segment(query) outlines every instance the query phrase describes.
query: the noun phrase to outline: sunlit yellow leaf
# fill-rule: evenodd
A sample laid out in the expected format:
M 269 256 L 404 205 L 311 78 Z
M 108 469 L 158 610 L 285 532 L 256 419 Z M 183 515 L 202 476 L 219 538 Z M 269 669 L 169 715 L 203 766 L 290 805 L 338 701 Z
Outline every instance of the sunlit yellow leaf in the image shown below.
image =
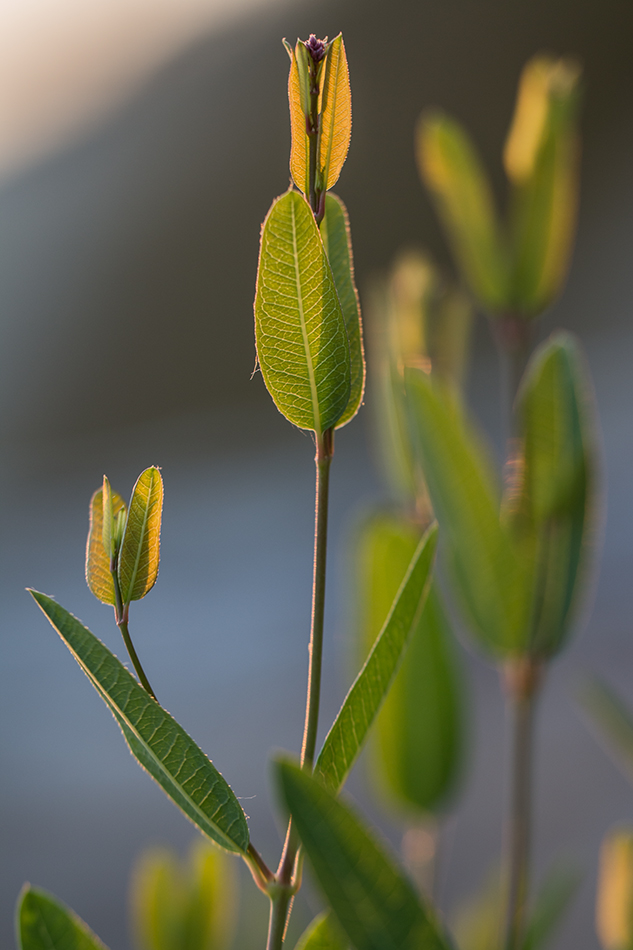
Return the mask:
M 321 101 L 321 123 L 319 145 L 319 167 L 323 175 L 326 190 L 331 188 L 337 181 L 348 152 L 351 135 L 351 94 L 347 61 L 342 35 L 338 35 L 329 47 L 322 84 Z
M 633 834 L 630 829 L 620 828 L 608 834 L 603 842 L 601 851 L 596 914 L 596 928 L 604 950 L 628 950 L 633 942 Z
M 118 574 L 123 604 L 143 598 L 154 585 L 158 573 L 160 550 L 160 536 L 163 496 L 163 484 L 159 469 L 151 466 L 140 475 L 135 485 L 130 503 L 118 564 Z
M 288 91 L 291 127 L 291 141 L 290 170 L 296 186 L 307 196 L 309 188 L 308 180 L 309 158 L 309 142 L 306 130 L 306 119 L 301 100 L 300 81 L 295 52 L 289 49 L 291 61 L 288 85 Z
M 110 566 L 110 554 L 106 551 L 103 541 L 103 489 L 98 489 L 92 496 L 90 504 L 90 524 L 86 552 L 86 578 L 89 588 L 96 598 L 104 603 L 114 605 L 115 601 L 114 586 Z M 114 516 L 126 507 L 123 499 L 115 492 L 111 492 L 112 512 Z

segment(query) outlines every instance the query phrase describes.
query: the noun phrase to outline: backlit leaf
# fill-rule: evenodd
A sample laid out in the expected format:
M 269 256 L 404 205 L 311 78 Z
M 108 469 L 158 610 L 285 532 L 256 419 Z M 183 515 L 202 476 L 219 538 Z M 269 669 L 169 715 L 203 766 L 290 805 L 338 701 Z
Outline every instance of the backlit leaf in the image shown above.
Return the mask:
M 331 271 L 314 216 L 305 199 L 292 190 L 274 201 L 262 228 L 255 308 L 255 325 L 258 360 L 265 383 L 277 407 L 288 420 L 301 428 L 313 430 L 319 435 L 340 419 L 349 401 L 351 372 L 349 347 L 344 319 Z
M 305 107 L 302 101 L 302 91 L 295 51 L 286 43 L 286 48 L 289 54 L 291 62 L 288 83 L 288 91 L 291 127 L 291 139 L 290 170 L 295 184 L 307 197 L 309 190 L 309 141 L 306 131 L 306 114 Z
M 93 495 L 90 502 L 90 524 L 86 550 L 86 578 L 89 588 L 95 597 L 104 603 L 114 605 L 115 601 L 114 585 L 110 567 L 110 556 L 103 545 L 103 489 L 99 488 Z M 116 493 L 111 494 L 113 515 L 126 508 L 122 497 Z
M 434 197 L 440 218 L 444 226 L 463 275 L 482 304 L 492 312 L 502 311 L 508 305 L 508 265 L 489 183 L 478 156 L 468 136 L 456 121 L 439 112 L 424 114 L 419 123 L 416 137 L 418 164 L 422 178 Z
M 327 194 L 325 204 L 325 215 L 321 223 L 320 228 L 325 250 L 329 261 L 345 323 L 350 351 L 351 377 L 350 395 L 347 406 L 336 427 L 340 428 L 355 416 L 363 400 L 365 381 L 365 365 L 360 305 L 354 278 L 354 267 L 348 215 L 345 206 L 339 197 L 333 194 Z
M 338 179 L 348 153 L 351 136 L 351 93 L 347 60 L 342 35 L 338 35 L 329 46 L 323 74 L 320 102 L 321 122 L 319 134 L 319 168 L 326 190 L 332 188 Z
M 210 839 L 227 850 L 242 853 L 248 848 L 249 836 L 245 815 L 232 790 L 207 757 L 183 729 L 141 686 L 117 658 L 76 618 L 45 594 L 31 590 L 32 595 L 118 722 L 133 754 L 184 814 Z
M 105 945 L 73 911 L 44 890 L 25 884 L 18 899 L 16 918 L 17 934 L 20 950 L 106 950 Z
M 118 574 L 123 604 L 143 598 L 154 585 L 158 573 L 160 554 L 160 535 L 163 499 L 163 484 L 159 469 L 151 466 L 140 475 L 134 487 L 127 517 L 118 563 Z
M 511 539 L 500 523 L 498 502 L 484 454 L 473 430 L 468 426 L 452 393 L 431 381 L 423 371 L 406 369 L 405 377 L 415 435 L 418 441 L 425 479 L 442 535 L 443 544 L 457 593 L 473 632 L 481 644 L 497 656 L 521 649 L 525 635 L 525 583 Z
M 371 743 L 373 771 L 381 788 L 402 808 L 428 814 L 440 808 L 454 789 L 460 768 L 463 748 L 462 723 L 462 684 L 458 672 L 450 628 L 436 585 L 432 584 L 425 604 L 391 688 L 378 715 Z M 420 538 L 420 530 L 402 517 L 385 511 L 374 514 L 360 533 L 357 543 L 359 624 L 362 650 L 370 649 L 386 616 Z
M 403 652 L 419 619 L 428 591 L 437 538 L 437 528 L 434 524 L 419 542 L 381 631 L 364 665 L 351 688 L 326 738 L 315 767 L 315 773 L 330 787 L 337 790 L 342 786 L 360 751 L 378 711 L 389 689 L 402 658 Z
M 277 776 L 282 794 L 319 883 L 342 929 L 357 950 L 448 950 L 449 945 L 410 882 L 350 808 L 339 801 L 316 779 L 289 762 L 277 762 Z

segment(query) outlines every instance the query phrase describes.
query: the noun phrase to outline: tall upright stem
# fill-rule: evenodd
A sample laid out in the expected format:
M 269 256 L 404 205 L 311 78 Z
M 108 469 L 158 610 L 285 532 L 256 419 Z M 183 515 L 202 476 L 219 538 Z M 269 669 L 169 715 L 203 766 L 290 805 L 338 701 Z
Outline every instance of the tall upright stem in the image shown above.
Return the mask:
M 509 704 L 512 716 L 512 738 L 510 803 L 507 836 L 506 872 L 508 876 L 508 885 L 504 942 L 505 950 L 519 950 L 523 943 L 529 887 L 530 847 L 532 816 L 532 784 L 534 737 L 534 717 L 541 677 L 541 664 L 530 658 L 522 658 L 506 667 L 506 684 Z
M 332 429 L 328 429 L 316 439 L 316 455 L 315 524 L 311 632 L 309 646 L 309 664 L 305 719 L 301 755 L 301 767 L 311 771 L 313 766 L 318 727 L 323 645 L 329 490 L 329 472 L 334 450 L 334 434 Z M 282 950 L 283 937 L 290 912 L 296 883 L 293 878 L 299 843 L 290 817 L 283 851 L 276 877 L 278 887 L 271 889 L 271 902 L 267 950 Z

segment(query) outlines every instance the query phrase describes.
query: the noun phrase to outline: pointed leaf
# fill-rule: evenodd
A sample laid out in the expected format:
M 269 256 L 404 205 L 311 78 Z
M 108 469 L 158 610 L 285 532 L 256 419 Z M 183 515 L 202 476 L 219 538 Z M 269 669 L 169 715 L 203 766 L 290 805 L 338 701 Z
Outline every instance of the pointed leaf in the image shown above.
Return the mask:
M 20 950 L 106 950 L 105 945 L 73 911 L 44 890 L 25 884 L 18 899 L 16 918 L 17 934 Z
M 332 914 L 328 912 L 324 912 L 316 917 L 308 927 L 295 946 L 295 950 L 348 950 L 349 942 L 335 920 Z
M 349 807 L 339 801 L 314 778 L 287 761 L 277 762 L 277 776 L 283 798 L 290 812 L 317 879 L 341 927 L 357 950 L 448 950 L 448 943 L 417 895 L 413 886 Z
M 263 225 L 255 302 L 255 323 L 258 360 L 267 387 L 277 407 L 288 420 L 301 428 L 310 429 L 319 435 L 338 421 L 349 402 L 351 372 L 349 347 L 344 319 L 328 261 L 313 213 L 304 198 L 296 192 L 289 192 L 274 201 Z
M 474 633 L 481 644 L 498 656 L 521 648 L 525 634 L 525 594 L 523 578 L 513 546 L 500 521 L 492 483 L 482 451 L 473 431 L 469 430 L 451 393 L 433 384 L 424 372 L 407 368 L 405 378 L 415 434 L 418 440 L 425 478 L 441 531 L 446 554 L 461 603 Z
M 134 487 L 128 512 L 118 563 L 118 574 L 123 604 L 143 598 L 155 584 L 158 572 L 160 555 L 160 535 L 163 499 L 163 484 L 159 469 L 153 466 L 145 470 L 139 477 Z
M 326 190 L 332 188 L 338 179 L 348 153 L 351 136 L 351 93 L 347 60 L 342 35 L 338 35 L 329 45 L 323 74 L 320 102 L 319 159 L 319 168 Z
M 248 828 L 243 810 L 229 786 L 207 757 L 176 721 L 145 691 L 117 658 L 76 618 L 45 594 L 31 590 L 32 595 L 118 722 L 133 754 L 172 800 L 195 825 L 214 842 L 229 851 L 244 852 L 249 842 Z
M 419 123 L 417 133 L 417 157 L 421 177 L 435 199 L 440 217 L 463 275 L 476 296 L 487 309 L 496 312 L 504 310 L 508 303 L 508 266 L 489 182 L 472 143 L 462 127 L 454 120 L 439 112 L 424 114 Z
M 103 544 L 103 514 L 104 510 L 103 499 L 103 488 L 94 493 L 90 502 L 90 524 L 86 550 L 86 580 L 90 590 L 97 599 L 106 604 L 115 605 L 114 585 L 110 567 L 110 556 Z M 125 509 L 125 504 L 121 496 L 116 493 L 111 494 L 112 509 L 114 514 Z
M 336 428 L 342 427 L 356 415 L 363 399 L 365 383 L 365 364 L 360 305 L 354 278 L 354 266 L 348 215 L 346 207 L 339 197 L 328 193 L 325 202 L 325 215 L 321 223 L 320 228 L 325 250 L 329 261 L 345 323 L 350 351 L 351 373 L 350 395 L 346 409 L 337 423 Z
M 382 629 L 364 665 L 351 688 L 335 721 L 326 738 L 315 767 L 315 773 L 332 789 L 337 790 L 341 788 L 361 749 L 369 730 L 388 691 L 402 658 L 403 652 L 418 621 L 427 595 L 437 540 L 437 528 L 434 524 L 422 538 L 416 550 Z
M 309 191 L 309 141 L 306 131 L 306 107 L 302 100 L 302 91 L 301 84 L 295 51 L 286 43 L 291 62 L 288 83 L 288 92 L 291 128 L 291 138 L 290 171 L 295 184 L 306 196 Z
M 456 662 L 449 624 L 437 588 L 433 583 L 393 684 L 378 715 L 371 743 L 373 771 L 381 788 L 400 806 L 427 816 L 442 807 L 454 789 L 462 765 L 463 744 L 463 687 Z M 364 656 L 374 642 L 420 538 L 420 529 L 402 517 L 385 511 L 374 513 L 358 537 L 357 558 L 359 569 L 359 632 Z

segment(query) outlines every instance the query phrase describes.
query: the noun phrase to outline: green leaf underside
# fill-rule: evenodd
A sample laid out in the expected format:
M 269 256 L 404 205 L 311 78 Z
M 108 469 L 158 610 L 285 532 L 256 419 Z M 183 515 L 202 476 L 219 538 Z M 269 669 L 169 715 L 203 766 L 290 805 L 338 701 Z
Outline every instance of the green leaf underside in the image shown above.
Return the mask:
M 200 830 L 218 845 L 232 852 L 244 852 L 249 845 L 249 834 L 245 815 L 233 792 L 208 758 L 175 720 L 157 702 L 153 700 L 115 656 L 76 618 L 45 594 L 31 590 L 32 595 L 111 711 L 119 724 L 133 754 L 171 799 Z
M 351 381 L 349 401 L 345 410 L 335 426 L 339 429 L 355 416 L 363 400 L 365 381 L 365 364 L 360 305 L 354 278 L 354 266 L 348 215 L 345 205 L 338 196 L 330 193 L 326 195 L 325 214 L 320 227 L 344 319 L 349 343 L 351 370 Z
M 436 586 L 433 582 L 396 676 L 377 718 L 371 738 L 372 768 L 381 791 L 410 814 L 412 809 L 426 816 L 444 805 L 459 778 L 463 747 L 463 686 L 456 659 L 450 626 Z M 359 536 L 357 561 L 359 565 L 359 631 L 364 657 L 374 642 L 420 539 L 420 528 L 401 516 L 387 510 L 374 513 Z
M 402 657 L 404 649 L 419 619 L 428 590 L 437 539 L 437 528 L 434 524 L 421 539 L 389 614 L 369 656 L 351 688 L 335 721 L 326 738 L 315 767 L 315 772 L 330 788 L 337 790 L 341 788 L 360 751 L 371 726 L 392 682 Z
M 134 487 L 126 522 L 118 564 L 118 573 L 122 599 L 124 604 L 143 598 L 154 585 L 158 574 L 160 550 L 160 534 L 163 498 L 163 482 L 158 468 L 150 467 L 140 475 Z
M 348 950 L 350 944 L 330 913 L 324 912 L 316 917 L 308 927 L 295 946 L 295 950 Z
M 72 910 L 41 889 L 26 884 L 22 890 L 17 907 L 17 927 L 20 950 L 106 950 L 105 945 Z
M 521 647 L 525 629 L 525 592 L 522 575 L 510 538 L 500 523 L 498 506 L 483 454 L 474 433 L 469 431 L 460 411 L 448 391 L 434 385 L 424 372 L 406 368 L 405 378 L 426 481 L 434 510 L 439 523 L 446 555 L 461 605 L 478 640 L 487 649 L 496 654 L 512 653 Z
M 344 320 L 331 271 L 314 216 L 308 204 L 299 193 L 291 191 L 275 200 L 264 223 L 262 231 L 255 303 L 255 328 L 258 360 L 265 383 L 279 411 L 293 424 L 320 434 L 338 421 L 348 405 L 351 373 L 349 345 Z
M 90 502 L 90 525 L 86 550 L 86 580 L 89 588 L 95 597 L 103 603 L 115 605 L 114 585 L 110 568 L 110 558 L 103 545 L 103 489 L 99 488 L 93 495 Z M 112 507 L 114 516 L 126 505 L 121 496 L 113 491 L 112 496 Z
M 281 790 L 318 881 L 341 927 L 357 950 L 447 950 L 447 944 L 423 907 L 412 885 L 352 811 L 335 797 L 317 780 L 287 761 L 277 763 L 277 772 Z

